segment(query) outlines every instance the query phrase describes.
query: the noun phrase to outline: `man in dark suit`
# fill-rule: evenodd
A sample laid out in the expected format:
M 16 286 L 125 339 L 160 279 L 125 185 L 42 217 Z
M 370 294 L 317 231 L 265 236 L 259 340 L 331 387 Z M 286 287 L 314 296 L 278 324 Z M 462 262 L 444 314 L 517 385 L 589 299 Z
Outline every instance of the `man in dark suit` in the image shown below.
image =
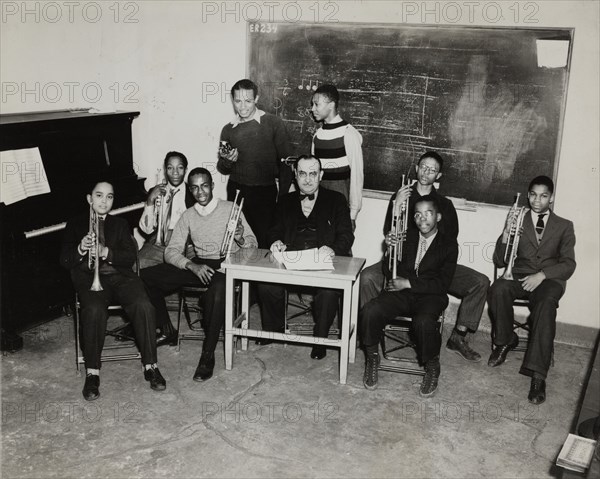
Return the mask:
M 574 250 L 575 236 L 572 222 L 556 215 L 549 209 L 553 199 L 554 185 L 551 179 L 545 176 L 538 176 L 531 181 L 528 189 L 529 211 L 525 212 L 521 230 L 516 233 L 520 236 L 512 270 L 513 279 L 499 278 L 491 286 L 488 296 L 489 311 L 494 327 L 494 348 L 488 362 L 488 366 L 495 367 L 504 362 L 509 351 L 518 345 L 518 338 L 512 327 L 514 318 L 513 303 L 515 299 L 528 299 L 530 312 L 530 328 L 528 345 L 520 372 L 532 377 L 528 398 L 531 403 L 540 404 L 545 401 L 546 393 L 545 379 L 551 362 L 558 304 L 566 288 L 566 282 L 572 275 L 576 267 Z M 503 234 L 498 238 L 494 254 L 494 264 L 499 267 L 508 266 L 504 259 L 512 224 L 517 219 L 518 211 L 513 207 L 508 215 Z
M 149 191 L 143 213 L 139 222 L 139 227 L 142 232 L 149 236 L 139 253 L 140 269 L 147 268 L 164 263 L 164 257 L 165 247 L 169 244 L 172 233 L 179 219 L 184 212 L 195 204 L 195 200 L 184 181 L 188 165 L 188 160 L 184 154 L 176 151 L 171 151 L 166 154 L 163 163 L 163 170 L 166 183 L 161 182 Z M 157 347 L 167 344 L 172 346 L 177 344 L 177 333 L 168 317 L 164 318 L 157 317 L 157 325 L 159 332 L 156 339 Z M 162 207 L 161 224 L 158 225 L 159 211 Z M 189 250 L 188 258 L 193 257 L 193 250 Z
M 99 373 L 108 315 L 108 305 L 116 303 L 122 304 L 133 326 L 137 344 L 140 350 L 144 367 L 144 376 L 153 390 L 165 390 L 166 382 L 157 367 L 155 332 L 155 311 L 148 297 L 143 283 L 132 269 L 136 260 L 137 246 L 130 233 L 128 225 L 124 219 L 108 215 L 113 205 L 114 193 L 113 186 L 108 182 L 102 181 L 95 184 L 87 198 L 90 208 L 90 215 L 94 211 L 98 222 L 98 239 L 94 233 L 89 231 L 89 215 L 83 215 L 68 222 L 63 241 L 60 260 L 62 265 L 69 271 L 81 305 L 80 326 L 81 347 L 83 351 L 86 369 L 86 379 L 82 394 L 87 401 L 99 398 Z M 102 291 L 90 291 L 95 272 L 89 268 L 89 255 L 93 255 L 99 263 L 99 275 Z M 96 258 L 96 247 L 99 253 Z
M 447 292 L 455 271 L 458 254 L 458 246 L 455 238 L 438 231 L 438 224 L 442 218 L 437 200 L 432 194 L 418 197 L 414 204 L 414 220 L 418 230 L 408 230 L 403 248 L 403 257 L 398 259 L 398 277 L 394 278 L 386 270 L 387 281 L 385 290 L 381 294 L 364 305 L 359 314 L 359 323 L 362 327 L 363 341 L 366 352 L 366 363 L 363 382 L 367 389 L 377 388 L 379 359 L 378 347 L 385 325 L 396 316 L 412 316 L 418 360 L 425 366 L 425 373 L 420 389 L 421 396 L 426 397 L 432 396 L 436 391 L 440 372 L 439 356 L 441 344 L 441 336 L 437 323 L 439 317 L 448 304 Z M 384 266 L 387 270 L 388 261 L 384 261 Z
M 319 254 L 332 258 L 336 255 L 349 256 L 354 237 L 348 206 L 343 194 L 319 187 L 323 174 L 320 161 L 316 156 L 304 155 L 299 157 L 295 167 L 295 176 L 299 190 L 284 196 L 277 205 L 274 222 L 268 232 L 267 236 L 271 251 L 302 250 L 318 248 Z M 285 292 L 284 286 L 264 283 L 257 286 L 260 299 L 263 329 L 267 331 L 284 332 Z M 339 291 L 333 289 L 317 288 L 314 296 L 313 315 L 315 323 L 313 336 L 326 338 L 338 310 Z M 311 359 L 323 359 L 326 355 L 325 345 L 314 345 L 311 352 Z M 259 344 L 268 344 L 271 340 L 263 340 Z

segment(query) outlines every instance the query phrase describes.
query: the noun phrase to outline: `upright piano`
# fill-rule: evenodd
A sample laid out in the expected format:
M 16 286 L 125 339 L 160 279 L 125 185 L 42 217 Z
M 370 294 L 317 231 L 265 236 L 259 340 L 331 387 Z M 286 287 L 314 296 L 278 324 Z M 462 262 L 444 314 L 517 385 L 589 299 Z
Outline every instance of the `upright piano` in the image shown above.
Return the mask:
M 131 124 L 140 112 L 95 113 L 79 110 L 0 115 L 0 151 L 38 147 L 50 187 L 51 193 L 30 197 L 10 205 L 0 204 L 0 258 L 1 326 L 4 333 L 18 333 L 57 315 L 63 307 L 74 302 L 74 293 L 69 274 L 59 264 L 60 247 L 65 223 L 69 218 L 89 210 L 85 197 L 90 185 L 97 178 L 111 179 L 115 188 L 115 199 L 112 214 L 124 213 L 132 225 L 138 221 L 145 196 L 143 178 L 138 178 L 133 160 Z

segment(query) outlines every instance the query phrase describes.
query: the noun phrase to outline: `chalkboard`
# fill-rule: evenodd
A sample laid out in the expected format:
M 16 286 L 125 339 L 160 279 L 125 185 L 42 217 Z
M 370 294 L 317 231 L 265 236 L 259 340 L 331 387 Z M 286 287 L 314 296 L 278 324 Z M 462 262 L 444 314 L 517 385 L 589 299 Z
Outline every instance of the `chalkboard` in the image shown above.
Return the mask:
M 572 29 L 532 29 L 350 24 L 308 24 L 282 23 L 248 23 L 248 76 L 259 85 L 260 108 L 279 116 L 285 121 L 298 153 L 309 152 L 312 136 L 318 127 L 310 113 L 311 94 L 321 83 L 334 83 L 340 92 L 340 115 L 363 134 L 365 189 L 386 192 L 394 191 L 415 160 L 426 150 L 438 151 L 445 159 L 440 193 L 474 202 L 501 205 L 512 204 L 516 191 L 525 192 L 529 180 L 540 174 L 556 177 L 573 34 Z M 540 66 L 538 40 L 545 40 L 552 45 L 567 45 L 563 66 Z

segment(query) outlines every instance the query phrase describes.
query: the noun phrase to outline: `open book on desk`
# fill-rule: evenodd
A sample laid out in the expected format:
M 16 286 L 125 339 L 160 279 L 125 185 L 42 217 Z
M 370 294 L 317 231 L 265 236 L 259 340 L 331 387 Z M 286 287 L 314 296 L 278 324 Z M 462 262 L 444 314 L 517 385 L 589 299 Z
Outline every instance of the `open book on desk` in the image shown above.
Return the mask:
M 306 250 L 295 251 L 273 252 L 273 258 L 290 270 L 334 270 L 333 261 L 331 256 L 320 254 L 318 248 L 314 248 Z

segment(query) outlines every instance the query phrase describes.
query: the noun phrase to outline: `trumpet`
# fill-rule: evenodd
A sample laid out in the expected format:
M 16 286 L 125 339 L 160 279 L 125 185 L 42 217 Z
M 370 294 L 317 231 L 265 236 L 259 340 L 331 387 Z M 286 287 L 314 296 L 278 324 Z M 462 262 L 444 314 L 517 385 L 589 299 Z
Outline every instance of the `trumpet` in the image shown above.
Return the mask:
M 164 199 L 159 196 L 155 200 L 155 209 L 159 208 L 158 209 L 157 218 L 157 231 L 155 244 L 159 246 L 163 246 L 164 238 L 163 238 L 164 204 Z M 162 169 L 158 168 L 157 171 L 157 186 L 160 182 L 162 185 L 161 176 Z
M 99 257 L 100 253 L 99 234 L 99 217 L 90 204 L 89 225 L 89 230 L 88 234 L 90 235 L 94 234 L 94 246 L 92 247 L 95 251 L 95 255 L 92 255 L 92 248 L 88 252 L 88 266 L 90 270 L 93 269 L 94 271 L 93 281 L 89 291 L 102 291 L 103 288 L 100 282 L 100 277 L 99 272 L 100 262 Z
M 221 245 L 220 252 L 221 259 L 230 255 L 237 227 L 242 210 L 244 199 L 243 197 L 238 205 L 239 190 L 237 190 L 228 221 L 226 231 Z
M 510 225 L 509 236 L 504 257 L 504 262 L 508 264 L 502 277 L 504 279 L 510 280 L 514 279 L 512 271 L 517 254 L 522 227 L 527 208 L 523 207 L 518 208 L 518 204 L 521 193 L 517 193 L 516 199 L 512 209 L 519 212 L 513 218 Z
M 402 261 L 403 251 L 403 244 L 405 240 L 408 226 L 408 197 L 404 202 L 398 203 L 396 199 L 393 202 L 392 220 L 391 229 L 396 238 L 396 242 L 388 247 L 389 270 L 392 271 L 392 279 L 397 279 L 397 265 L 398 261 Z M 405 175 L 402 175 L 402 188 L 410 183 L 407 177 L 405 181 Z

